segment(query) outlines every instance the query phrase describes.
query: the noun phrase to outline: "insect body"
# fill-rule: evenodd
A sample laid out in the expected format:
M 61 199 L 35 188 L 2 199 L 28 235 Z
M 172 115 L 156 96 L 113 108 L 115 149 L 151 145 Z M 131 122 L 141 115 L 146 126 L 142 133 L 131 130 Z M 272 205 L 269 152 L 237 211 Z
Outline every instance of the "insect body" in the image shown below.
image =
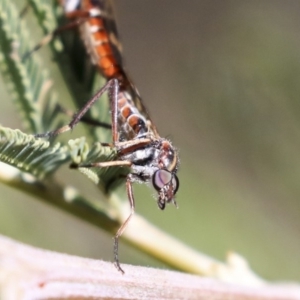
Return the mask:
M 107 84 L 97 92 L 75 116 L 69 124 L 54 131 L 38 135 L 42 137 L 55 135 L 72 129 L 80 120 L 86 112 L 103 93 L 108 91 L 111 109 L 113 146 L 117 149 L 118 157 L 116 161 L 78 165 L 78 167 L 96 167 L 129 166 L 131 170 L 126 179 L 126 187 L 131 209 L 131 213 L 116 234 L 114 248 L 116 266 L 122 273 L 118 258 L 118 240 L 134 212 L 134 200 L 132 188 L 132 182 L 151 182 L 158 194 L 157 203 L 159 208 L 163 210 L 166 204 L 171 202 L 176 205 L 174 197 L 180 185 L 176 174 L 179 162 L 177 151 L 167 139 L 160 137 L 146 110 L 136 89 L 128 77 L 123 67 L 119 41 L 117 35 L 116 27 L 109 1 L 99 0 L 79 0 L 75 1 L 65 1 L 64 6 L 67 16 L 79 23 L 79 32 L 92 62 L 107 80 Z

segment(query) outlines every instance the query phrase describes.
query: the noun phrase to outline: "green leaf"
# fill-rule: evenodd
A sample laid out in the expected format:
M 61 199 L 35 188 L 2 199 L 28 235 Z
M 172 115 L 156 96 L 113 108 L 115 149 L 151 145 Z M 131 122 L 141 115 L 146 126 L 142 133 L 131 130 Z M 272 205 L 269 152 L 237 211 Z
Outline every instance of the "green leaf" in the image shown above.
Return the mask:
M 57 1 L 41 0 L 27 0 L 37 20 L 40 27 L 42 28 L 45 35 L 48 34 L 58 28 L 59 24 L 59 23 L 56 18 L 57 15 L 61 15 L 62 12 L 62 7 L 59 7 Z M 54 41 L 49 44 L 54 47 L 53 48 L 52 50 L 60 52 L 63 48 L 63 45 L 60 40 L 61 39 L 55 38 Z M 59 14 L 60 9 L 61 11 Z
M 55 11 L 57 7 L 56 1 L 42 0 L 27 0 L 28 3 L 33 10 L 34 14 L 38 20 L 39 26 L 43 29 L 44 33 L 48 33 L 52 31 L 57 28 L 58 24 L 58 23 L 55 17 Z
M 50 146 L 50 142 L 40 139 L 35 138 L 34 136 L 25 134 L 19 130 L 14 130 L 0 126 L 0 161 L 11 165 L 22 171 L 27 172 L 41 179 L 48 175 L 52 174 L 53 172 L 63 164 L 70 160 L 69 152 L 67 147 L 57 143 L 53 146 Z
M 52 91 L 52 82 L 42 65 L 38 55 L 31 55 L 27 60 L 22 60 L 22 56 L 32 49 L 30 34 L 28 30 L 27 25 L 20 17 L 16 7 L 10 0 L 0 0 L 0 70 L 3 75 L 11 95 L 17 103 L 17 105 L 29 131 L 34 133 L 46 131 L 57 126 L 55 123 L 56 109 L 55 99 L 56 97 Z
M 82 163 L 87 164 L 91 163 L 100 162 L 113 161 L 117 159 L 117 153 L 116 149 L 108 146 L 104 146 L 98 142 L 93 144 L 91 148 L 89 146 L 85 141 L 84 137 L 77 139 L 69 141 L 69 146 L 71 150 L 71 158 L 74 163 L 78 165 Z M 106 192 L 114 188 L 121 183 L 123 183 L 126 176 L 129 173 L 130 169 L 126 167 L 112 167 L 104 168 L 97 167 L 93 168 L 78 168 L 80 172 L 87 176 L 91 180 L 96 184 L 98 184 L 103 191 Z

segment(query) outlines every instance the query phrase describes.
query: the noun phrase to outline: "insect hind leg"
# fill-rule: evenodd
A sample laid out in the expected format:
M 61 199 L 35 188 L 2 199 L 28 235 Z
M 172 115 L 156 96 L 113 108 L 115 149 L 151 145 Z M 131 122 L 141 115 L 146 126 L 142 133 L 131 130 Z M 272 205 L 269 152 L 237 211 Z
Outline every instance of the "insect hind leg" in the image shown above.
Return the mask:
M 91 126 L 100 127 L 111 130 L 111 124 L 104 122 L 103 122 L 93 119 L 92 118 L 83 116 L 80 121 L 83 123 L 87 124 Z M 57 104 L 58 111 L 72 118 L 73 117 L 75 116 L 75 113 L 70 110 L 69 110 L 65 108 L 59 104 Z
M 111 108 L 112 118 L 112 122 L 111 129 L 112 127 L 113 144 L 115 145 L 117 141 L 118 136 L 117 129 L 117 100 L 118 94 L 119 84 L 117 79 L 111 79 L 93 96 L 87 102 L 81 109 L 78 113 L 76 113 L 70 123 L 59 128 L 55 130 L 44 133 L 37 134 L 33 135 L 38 138 L 42 138 L 53 137 L 60 134 L 68 131 L 73 129 L 82 119 L 86 113 L 99 98 L 108 90 L 109 95 L 109 99 Z

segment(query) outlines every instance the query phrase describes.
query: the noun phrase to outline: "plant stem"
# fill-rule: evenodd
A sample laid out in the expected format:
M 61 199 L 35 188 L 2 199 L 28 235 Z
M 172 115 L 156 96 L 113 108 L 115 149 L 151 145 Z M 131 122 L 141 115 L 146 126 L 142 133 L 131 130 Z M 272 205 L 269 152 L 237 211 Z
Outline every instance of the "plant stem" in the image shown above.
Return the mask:
M 265 282 L 252 272 L 245 261 L 234 253 L 230 255 L 227 264 L 218 261 L 210 257 L 196 251 L 165 233 L 153 225 L 137 214 L 135 214 L 124 233 L 122 237 L 126 242 L 160 260 L 176 269 L 191 273 L 218 278 L 226 281 L 245 284 L 245 285 L 256 286 L 262 285 Z M 0 181 L 7 185 L 23 191 L 34 197 L 56 206 L 90 223 L 106 230 L 114 234 L 128 215 L 129 206 L 126 201 L 123 202 L 118 199 L 112 199 L 112 202 L 124 203 L 122 206 L 115 210 L 105 206 L 102 202 L 93 203 L 92 201 L 81 196 L 74 188 L 62 186 L 54 180 L 47 179 L 47 182 L 32 181 L 31 183 L 25 182 L 19 171 L 3 163 L 0 169 Z M 116 198 L 115 193 L 110 196 Z
M 246 287 L 241 285 L 224 283 L 214 279 L 209 279 L 177 272 L 141 267 L 137 267 L 126 265 L 126 272 L 124 276 L 116 270 L 111 263 L 55 253 L 27 246 L 0 235 L 0 295 L 1 299 L 90 299 L 183 299 L 246 300 L 261 300 L 265 299 L 284 300 L 293 300 L 300 299 L 300 285 L 264 285 L 260 287 Z

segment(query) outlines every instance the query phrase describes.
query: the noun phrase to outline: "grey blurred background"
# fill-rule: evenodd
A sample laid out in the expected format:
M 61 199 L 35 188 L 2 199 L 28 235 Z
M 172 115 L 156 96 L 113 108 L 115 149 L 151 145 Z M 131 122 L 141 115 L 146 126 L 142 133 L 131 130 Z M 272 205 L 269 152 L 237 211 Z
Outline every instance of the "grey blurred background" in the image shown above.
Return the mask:
M 246 257 L 256 273 L 270 280 L 300 280 L 300 160 L 300 2 L 296 0 L 283 1 L 199 0 L 179 1 L 173 0 L 117 0 L 115 6 L 119 31 L 123 42 L 126 67 L 139 90 L 162 136 L 168 136 L 179 149 L 181 158 L 180 175 L 180 188 L 177 199 L 179 210 L 170 205 L 164 212 L 159 210 L 152 196 L 154 192 L 143 186 L 135 186 L 137 211 L 159 227 L 196 249 L 223 261 L 228 251 L 235 251 Z M 90 257 L 112 260 L 112 236 L 62 212 L 28 197 L 1 184 L 0 215 L 0 233 L 39 247 Z M 20 126 L 19 117 L 8 97 L 2 82 L 0 82 L 1 99 L 0 104 L 0 121 L 2 125 L 16 128 Z M 85 193 L 92 193 L 96 198 L 99 193 L 93 184 L 76 172 L 64 167 L 57 177 L 66 182 L 71 181 Z M 120 261 L 136 264 L 165 267 L 162 264 L 123 244 L 120 248 Z M 53 72 L 59 91 L 63 84 L 54 66 Z M 43 48 L 48 65 L 52 68 L 49 52 Z M 58 96 L 64 100 L 69 96 L 63 91 Z

